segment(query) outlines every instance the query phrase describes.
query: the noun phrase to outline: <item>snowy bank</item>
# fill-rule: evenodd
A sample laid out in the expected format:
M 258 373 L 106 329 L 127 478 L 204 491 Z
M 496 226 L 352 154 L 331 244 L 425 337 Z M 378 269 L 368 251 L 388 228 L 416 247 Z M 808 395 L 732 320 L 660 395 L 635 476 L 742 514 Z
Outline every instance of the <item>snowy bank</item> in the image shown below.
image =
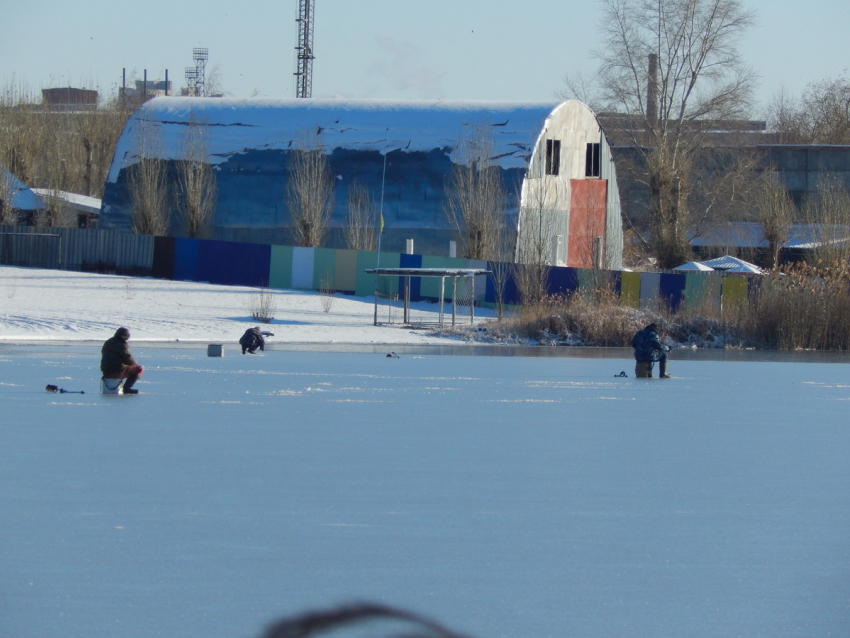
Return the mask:
M 110 336 L 119 325 L 129 327 L 134 341 L 193 342 L 237 341 L 245 329 L 258 323 L 251 317 L 251 303 L 258 293 L 256 288 L 85 273 L 0 266 L 0 341 L 10 342 L 59 341 L 101 341 Z M 447 345 L 459 342 L 454 338 L 399 326 L 374 326 L 374 299 L 335 296 L 329 311 L 325 313 L 322 295 L 314 292 L 281 290 L 273 291 L 276 308 L 272 322 L 262 327 L 275 333 L 272 342 L 314 344 L 424 344 Z M 418 312 L 436 312 L 436 304 L 416 304 Z M 475 312 L 487 316 L 487 310 Z

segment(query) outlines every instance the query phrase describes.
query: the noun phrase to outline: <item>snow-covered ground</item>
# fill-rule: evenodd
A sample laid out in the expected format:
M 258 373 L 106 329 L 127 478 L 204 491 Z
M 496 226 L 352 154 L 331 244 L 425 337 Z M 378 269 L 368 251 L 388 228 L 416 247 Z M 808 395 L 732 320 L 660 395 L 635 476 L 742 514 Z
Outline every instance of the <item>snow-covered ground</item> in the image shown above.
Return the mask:
M 251 317 L 251 302 L 259 295 L 256 288 L 116 276 L 0 266 L 0 341 L 103 341 L 124 325 L 132 331 L 132 341 L 237 342 L 245 329 L 258 324 Z M 429 331 L 405 329 L 398 326 L 374 326 L 374 299 L 335 295 L 330 311 L 325 312 L 320 293 L 297 291 L 274 291 L 275 304 L 274 321 L 260 326 L 276 334 L 269 343 L 356 344 L 450 344 L 458 342 L 450 338 L 431 335 Z M 413 304 L 418 313 L 428 312 L 437 316 L 437 304 Z M 480 317 L 493 316 L 491 311 L 475 309 Z
M 205 341 L 242 333 L 248 290 L 217 289 L 138 279 L 133 299 L 107 278 L 3 269 L 0 368 L 0 635 L 44 638 L 255 637 L 273 618 L 362 599 L 407 608 L 479 638 L 635 637 L 674 638 L 845 636 L 850 620 L 848 533 L 850 529 L 850 431 L 846 416 L 850 390 L 846 357 L 788 357 L 785 362 L 673 359 L 671 380 L 636 380 L 627 350 L 608 350 L 605 358 L 400 354 L 271 349 L 262 356 L 207 357 Z M 99 341 L 119 323 L 143 334 L 132 350 L 146 367 L 138 398 L 98 394 Z M 284 332 L 312 329 L 315 336 L 372 336 L 371 310 L 324 314 L 317 299 L 298 294 L 305 306 Z M 32 308 L 21 302 L 39 274 L 47 276 Z M 48 394 L 46 383 L 86 394 Z M 70 335 L 94 341 L 67 344 Z M 103 305 L 86 309 L 85 298 Z

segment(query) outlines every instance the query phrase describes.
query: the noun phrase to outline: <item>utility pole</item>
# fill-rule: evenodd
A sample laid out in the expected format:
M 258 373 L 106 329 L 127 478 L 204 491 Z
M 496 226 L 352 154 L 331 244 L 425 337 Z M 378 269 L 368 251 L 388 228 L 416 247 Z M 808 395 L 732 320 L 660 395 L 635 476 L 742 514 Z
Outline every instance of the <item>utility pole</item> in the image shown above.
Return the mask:
M 312 94 L 312 68 L 314 56 L 313 51 L 314 11 L 314 0 L 299 0 L 299 10 L 296 20 L 298 35 L 297 39 L 296 54 L 296 98 L 310 98 Z

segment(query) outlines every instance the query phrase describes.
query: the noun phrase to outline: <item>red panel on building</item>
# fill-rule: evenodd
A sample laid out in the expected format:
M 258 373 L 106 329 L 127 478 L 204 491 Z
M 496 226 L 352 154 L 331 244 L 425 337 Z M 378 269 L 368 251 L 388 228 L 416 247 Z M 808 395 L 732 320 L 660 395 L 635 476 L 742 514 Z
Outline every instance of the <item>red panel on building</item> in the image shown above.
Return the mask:
M 607 180 L 595 179 L 575 180 L 571 181 L 571 196 L 567 253 L 567 266 L 579 268 L 593 268 L 597 253 L 604 250 L 607 197 Z

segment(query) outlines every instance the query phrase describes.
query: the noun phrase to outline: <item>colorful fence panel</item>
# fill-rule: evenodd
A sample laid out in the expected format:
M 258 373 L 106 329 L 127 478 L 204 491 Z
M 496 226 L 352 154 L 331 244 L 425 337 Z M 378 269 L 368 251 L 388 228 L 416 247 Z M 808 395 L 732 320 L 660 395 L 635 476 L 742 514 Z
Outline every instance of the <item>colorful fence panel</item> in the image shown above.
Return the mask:
M 686 275 L 675 273 L 662 273 L 659 279 L 659 296 L 668 307 L 673 311 L 677 311 L 681 305 L 686 284 Z
M 261 244 L 250 244 L 216 241 L 200 241 L 198 249 L 198 260 L 196 276 L 199 280 L 217 284 L 267 287 L 269 283 L 271 246 Z
M 151 275 L 158 278 L 286 289 L 318 290 L 327 286 L 338 292 L 364 297 L 373 296 L 377 285 L 381 294 L 395 296 L 404 294 L 405 279 L 400 277 L 376 277 L 364 271 L 377 267 L 474 268 L 501 272 L 504 283 L 503 304 L 510 306 L 521 302 L 515 274 L 521 267 L 447 257 L 381 253 L 379 262 L 375 252 L 254 244 L 182 238 L 141 236 L 107 230 L 0 226 L 0 231 L 9 247 L 0 257 L 15 265 L 38 267 L 56 267 L 57 257 L 44 264 L 43 250 L 29 247 L 33 242 L 17 235 L 58 235 L 62 244 L 50 237 L 52 254 L 62 256 L 58 267 L 70 270 L 92 270 L 122 274 Z M 716 273 L 649 273 L 596 271 L 563 267 L 549 269 L 548 294 L 570 294 L 575 291 L 608 286 L 619 293 L 621 305 L 651 309 L 664 305 L 674 309 L 720 309 L 746 300 L 754 278 Z M 440 278 L 410 278 L 411 301 L 435 300 L 440 294 Z M 475 300 L 493 307 L 498 299 L 493 276 L 475 278 Z M 449 284 L 445 290 L 446 299 L 451 299 L 452 291 Z
M 314 290 L 314 258 L 315 249 L 301 247 L 293 247 L 291 287 L 297 289 Z
M 273 245 L 271 248 L 269 282 L 268 287 L 276 289 L 288 289 L 292 288 L 293 247 Z

